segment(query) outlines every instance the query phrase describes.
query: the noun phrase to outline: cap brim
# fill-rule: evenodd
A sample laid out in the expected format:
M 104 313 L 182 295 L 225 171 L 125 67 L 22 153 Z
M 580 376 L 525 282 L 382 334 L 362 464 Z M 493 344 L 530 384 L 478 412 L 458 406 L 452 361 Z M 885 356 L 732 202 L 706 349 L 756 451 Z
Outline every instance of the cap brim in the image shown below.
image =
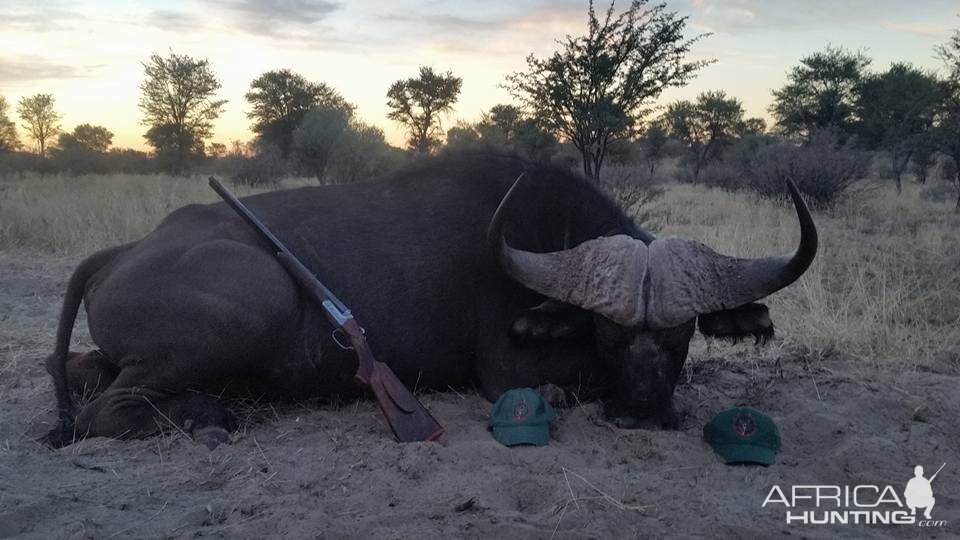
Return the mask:
M 549 424 L 536 424 L 534 425 L 504 426 L 493 426 L 493 435 L 496 440 L 505 446 L 528 445 L 542 446 L 547 445 L 550 439 Z
M 715 444 L 713 447 L 716 453 L 722 457 L 727 464 L 744 463 L 752 463 L 766 465 L 771 465 L 775 463 L 775 452 L 770 449 L 758 446 L 741 444 L 731 445 L 723 445 Z

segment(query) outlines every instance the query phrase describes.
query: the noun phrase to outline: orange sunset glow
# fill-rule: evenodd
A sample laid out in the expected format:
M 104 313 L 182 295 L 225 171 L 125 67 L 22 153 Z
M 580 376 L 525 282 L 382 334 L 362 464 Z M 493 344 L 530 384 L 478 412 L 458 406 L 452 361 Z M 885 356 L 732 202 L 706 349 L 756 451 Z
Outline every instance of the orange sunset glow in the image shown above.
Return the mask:
M 0 6 L 0 93 L 11 103 L 34 93 L 53 93 L 65 130 L 82 123 L 102 124 L 115 133 L 114 146 L 146 149 L 138 102 L 143 63 L 151 53 L 168 51 L 209 59 L 223 86 L 220 96 L 229 101 L 215 126 L 213 142 L 248 141 L 251 137 L 244 94 L 255 77 L 271 69 L 290 68 L 311 80 L 328 83 L 353 103 L 362 119 L 383 129 L 392 144 L 403 145 L 402 129 L 386 118 L 386 90 L 393 81 L 415 75 L 419 66 L 426 65 L 463 77 L 463 90 L 453 112 L 444 119 L 445 127 L 461 120 L 474 121 L 494 104 L 512 101 L 501 86 L 506 75 L 524 69 L 527 54 L 543 56 L 555 51 L 557 38 L 586 31 L 586 1 L 544 2 L 362 2 L 247 0 L 188 0 L 173 2 L 124 2 L 112 0 L 39 3 L 13 0 Z M 864 51 L 874 60 L 872 68 L 883 69 L 896 59 L 934 70 L 939 65 L 930 52 L 958 21 L 954 1 L 903 2 L 894 1 L 806 2 L 801 10 L 794 1 L 671 1 L 667 7 L 689 17 L 688 33 L 712 32 L 694 46 L 693 58 L 717 58 L 687 87 L 665 93 L 659 102 L 690 97 L 705 90 L 720 89 L 742 100 L 748 116 L 766 117 L 772 90 L 783 84 L 787 70 L 804 56 L 829 44 Z

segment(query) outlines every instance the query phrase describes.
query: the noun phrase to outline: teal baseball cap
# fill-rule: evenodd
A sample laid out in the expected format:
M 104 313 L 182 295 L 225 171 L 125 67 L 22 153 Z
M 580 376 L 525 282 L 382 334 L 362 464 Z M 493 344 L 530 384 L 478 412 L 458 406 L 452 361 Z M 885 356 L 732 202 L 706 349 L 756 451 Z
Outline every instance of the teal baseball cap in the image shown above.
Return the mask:
M 769 416 L 758 410 L 750 407 L 736 407 L 722 411 L 714 416 L 703 428 L 704 439 L 726 463 L 751 463 L 771 465 L 775 462 L 775 455 L 781 445 L 780 433 L 775 423 Z
M 519 388 L 510 390 L 501 395 L 492 407 L 489 422 L 494 437 L 497 441 L 506 446 L 513 446 L 523 444 L 541 446 L 546 445 L 550 439 L 549 425 L 556 417 L 554 409 L 538 392 L 531 388 Z

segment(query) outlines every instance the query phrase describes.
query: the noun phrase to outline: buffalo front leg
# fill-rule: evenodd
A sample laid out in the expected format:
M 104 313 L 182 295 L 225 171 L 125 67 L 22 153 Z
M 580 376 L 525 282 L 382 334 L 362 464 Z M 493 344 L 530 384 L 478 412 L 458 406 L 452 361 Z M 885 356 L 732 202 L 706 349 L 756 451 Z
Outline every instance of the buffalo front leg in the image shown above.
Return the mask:
M 100 350 L 93 350 L 83 353 L 69 352 L 66 363 L 66 385 L 74 407 L 81 407 L 101 394 L 115 379 L 119 371 Z M 74 417 L 76 413 L 76 408 L 58 419 L 57 425 L 40 440 L 55 449 L 71 443 L 75 437 Z M 55 355 L 50 355 L 46 361 L 47 370 L 52 376 L 56 372 L 55 364 L 58 360 Z
M 66 365 L 67 385 L 76 403 L 83 404 L 99 396 L 116 378 L 119 372 L 119 368 L 110 362 L 108 358 L 98 349 L 84 353 L 70 352 Z
M 111 385 L 98 397 L 81 409 L 76 421 L 76 432 L 78 437 L 102 436 L 116 438 L 138 438 L 155 434 L 165 425 L 171 425 L 211 449 L 227 441 L 236 424 L 232 415 L 217 401 L 209 396 L 180 388 L 154 384 L 150 384 L 138 367 L 128 367 L 123 369 Z

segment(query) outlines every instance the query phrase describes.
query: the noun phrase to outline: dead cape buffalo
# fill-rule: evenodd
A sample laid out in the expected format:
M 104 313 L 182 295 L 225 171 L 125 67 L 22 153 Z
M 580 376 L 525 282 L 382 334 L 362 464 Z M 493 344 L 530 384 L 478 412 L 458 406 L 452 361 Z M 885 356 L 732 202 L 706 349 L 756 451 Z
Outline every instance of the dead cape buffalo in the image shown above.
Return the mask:
M 699 316 L 702 331 L 712 335 L 769 337 L 774 331 L 765 306 L 752 303 L 794 282 L 813 261 L 818 235 L 809 212 L 793 186 L 789 185 L 800 223 L 800 247 L 791 256 L 744 259 L 721 256 L 698 242 L 656 238 L 642 230 L 596 187 L 564 169 L 489 154 L 434 158 L 376 182 L 279 191 L 244 198 L 244 202 L 358 315 L 378 359 L 388 364 L 408 387 L 444 389 L 475 384 L 489 400 L 510 388 L 546 384 L 578 389 L 580 398 L 603 399 L 606 416 L 625 425 L 676 426 L 672 397 Z M 354 396 L 355 356 L 333 343 L 330 324 L 244 223 L 224 203 L 186 206 L 169 214 L 155 230 L 137 242 L 101 251 L 82 261 L 70 279 L 61 314 L 55 352 L 46 361 L 54 381 L 61 420 L 45 439 L 53 446 L 71 443 L 78 436 L 139 437 L 157 431 L 158 422 L 171 421 L 210 447 L 226 440 L 234 420 L 213 396 L 236 387 L 274 398 L 302 399 L 320 395 Z M 99 351 L 68 354 L 72 329 L 81 300 L 85 303 L 90 333 Z M 96 397 L 76 411 L 71 394 L 85 389 Z

